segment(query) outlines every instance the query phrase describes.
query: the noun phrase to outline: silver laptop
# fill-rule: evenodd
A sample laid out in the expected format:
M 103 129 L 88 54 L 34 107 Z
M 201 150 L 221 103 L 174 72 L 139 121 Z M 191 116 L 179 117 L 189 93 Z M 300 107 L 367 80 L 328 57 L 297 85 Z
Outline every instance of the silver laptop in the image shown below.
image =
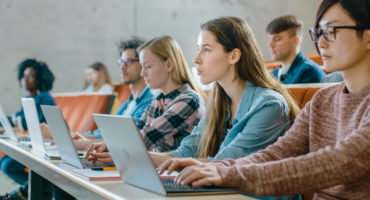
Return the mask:
M 33 98 L 23 98 L 21 99 L 26 121 L 26 122 L 29 134 L 31 141 L 32 149 L 42 153 L 47 158 L 53 160 L 60 160 L 60 156 L 56 145 L 50 145 L 50 141 L 44 141 L 41 131 L 40 126 L 39 119 L 37 113 L 36 106 L 35 102 Z
M 8 138 L 14 141 L 19 142 L 25 141 L 28 142 L 30 140 L 29 137 L 25 136 L 26 137 L 20 137 L 16 136 L 16 134 L 13 129 L 9 121 L 8 120 L 7 116 L 6 116 L 2 107 L 0 103 L 0 121 L 5 131 L 6 134 L 7 132 L 7 137 L 3 136 L 0 138 Z
M 41 105 L 41 108 L 45 117 L 49 127 L 54 140 L 57 145 L 62 161 L 68 164 L 81 169 L 86 168 L 93 168 L 110 167 L 115 165 L 99 162 L 95 162 L 89 161 L 84 158 L 80 158 L 82 152 L 79 153 L 76 149 L 74 144 L 67 124 L 65 120 L 59 107 L 55 106 Z
M 123 180 L 127 183 L 162 195 L 175 196 L 191 195 L 214 194 L 225 194 L 236 193 L 236 190 L 212 187 L 200 187 L 182 186 L 174 184 L 173 178 L 160 178 L 149 155 L 135 122 L 131 117 L 127 117 L 114 115 L 94 114 L 93 115 L 114 162 Z

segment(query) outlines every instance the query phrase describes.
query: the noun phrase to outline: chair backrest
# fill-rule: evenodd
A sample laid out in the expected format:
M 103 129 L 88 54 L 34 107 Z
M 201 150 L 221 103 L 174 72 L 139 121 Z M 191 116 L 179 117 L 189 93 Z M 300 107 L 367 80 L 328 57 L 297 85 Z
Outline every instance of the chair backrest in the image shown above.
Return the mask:
M 120 105 L 128 99 L 131 93 L 131 91 L 129 87 L 129 85 L 126 85 L 121 83 L 119 84 L 115 84 L 113 85 L 114 89 L 114 92 L 116 96 L 115 100 L 113 103 L 110 114 L 115 114 Z
M 296 102 L 301 109 L 309 102 L 315 93 L 316 92 L 323 87 L 290 87 L 288 88 L 287 88 L 290 93 L 296 101 Z
M 67 94 L 53 94 L 56 103 L 60 108 L 67 123 L 71 132 L 83 132 L 95 130 L 97 127 L 94 120 L 92 115 L 93 113 L 102 114 L 110 113 L 110 112 L 115 96 L 111 94 L 94 94 L 72 93 Z

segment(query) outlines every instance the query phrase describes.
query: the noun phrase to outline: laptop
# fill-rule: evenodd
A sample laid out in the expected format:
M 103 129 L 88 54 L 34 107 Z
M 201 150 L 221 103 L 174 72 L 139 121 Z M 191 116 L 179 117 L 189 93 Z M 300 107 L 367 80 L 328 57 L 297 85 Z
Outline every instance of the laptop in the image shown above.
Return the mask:
M 40 126 L 40 124 L 36 108 L 36 106 L 35 102 L 33 98 L 22 98 L 21 100 L 25 116 L 29 134 L 31 141 L 32 149 L 42 153 L 45 157 L 51 160 L 60 160 L 60 156 L 56 145 L 50 145 L 50 141 L 44 141 L 41 131 Z
M 29 137 L 25 136 L 20 137 L 16 136 L 16 134 L 13 129 L 9 121 L 8 120 L 7 116 L 5 114 L 1 104 L 0 105 L 0 121 L 5 131 L 5 133 L 7 133 L 9 139 L 18 142 L 29 142 Z M 0 138 L 8 138 L 4 136 L 3 136 Z
M 59 107 L 58 106 L 40 105 L 47 122 L 54 140 L 57 145 L 62 161 L 77 168 L 83 169 L 96 168 L 111 167 L 115 165 L 107 163 L 99 162 L 95 162 L 89 161 L 84 158 L 80 158 L 79 155 L 82 155 L 76 149 L 67 124 L 65 120 Z
M 114 162 L 121 176 L 122 180 L 127 183 L 165 196 L 203 195 L 208 194 L 224 194 L 237 193 L 237 191 L 232 189 L 211 187 L 201 187 L 181 186 L 174 183 L 172 178 L 160 178 L 150 157 L 134 120 L 130 117 L 119 116 L 115 115 L 93 114 L 93 115 Z

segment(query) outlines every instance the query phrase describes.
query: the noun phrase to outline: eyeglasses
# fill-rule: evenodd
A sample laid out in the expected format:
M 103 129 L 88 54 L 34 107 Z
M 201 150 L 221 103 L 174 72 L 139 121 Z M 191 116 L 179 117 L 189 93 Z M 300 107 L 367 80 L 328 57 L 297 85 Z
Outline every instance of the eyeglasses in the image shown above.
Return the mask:
M 320 28 L 313 28 L 309 29 L 310 36 L 313 42 L 317 43 L 322 34 L 326 40 L 326 41 L 330 42 L 335 41 L 336 37 L 336 30 L 339 29 L 351 29 L 359 31 L 366 29 L 362 26 L 326 26 L 328 27 Z
M 119 59 L 118 61 L 118 65 L 124 65 L 128 67 L 132 65 L 134 62 L 138 62 L 140 60 L 137 58 L 129 58 L 125 60 L 123 59 Z

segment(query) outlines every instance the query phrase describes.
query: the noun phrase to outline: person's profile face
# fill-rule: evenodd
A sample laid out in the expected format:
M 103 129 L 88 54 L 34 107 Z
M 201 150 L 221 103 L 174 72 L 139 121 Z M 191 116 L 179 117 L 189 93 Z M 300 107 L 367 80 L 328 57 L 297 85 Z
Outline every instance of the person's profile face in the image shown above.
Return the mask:
M 29 91 L 33 90 L 37 90 L 36 82 L 35 81 L 36 72 L 35 71 L 32 67 L 27 67 L 24 71 L 22 76 L 21 81 L 22 88 L 24 88 Z
M 271 56 L 273 60 L 278 61 L 285 61 L 289 58 L 292 53 L 295 53 L 296 49 L 296 47 L 294 44 L 294 36 L 291 36 L 290 30 L 286 30 L 279 33 L 268 34 L 268 41 L 269 39 L 268 45 Z
M 197 71 L 200 78 L 202 84 L 208 84 L 215 81 L 223 81 L 234 68 L 229 62 L 230 58 L 230 53 L 226 52 L 221 44 L 217 40 L 215 34 L 207 30 L 201 30 L 198 36 L 197 44 L 197 48 L 198 52 L 194 60 L 197 65 Z
M 370 31 L 365 29 L 364 33 L 360 36 L 358 36 L 357 31 L 352 29 L 336 29 L 336 35 L 335 40 L 330 42 L 325 39 L 323 35 L 319 37 L 317 45 L 319 49 L 321 56 L 323 60 L 326 71 L 330 72 L 339 71 L 345 71 L 349 69 L 354 68 L 359 64 L 362 63 L 368 54 L 369 48 L 368 42 L 365 38 L 370 36 Z M 336 3 L 327 10 L 324 14 L 319 22 L 319 28 L 331 27 L 340 26 L 356 26 L 356 23 L 343 8 L 340 3 Z
M 172 78 L 170 72 L 169 70 L 168 72 L 168 59 L 164 60 L 157 55 L 153 53 L 150 49 L 146 48 L 145 47 L 142 51 L 141 49 L 139 56 L 142 67 L 141 75 L 143 76 L 145 82 L 148 86 L 149 87 L 153 89 L 161 89 L 166 87 L 166 83 L 168 83 L 170 78 L 171 80 Z
M 121 55 L 120 62 L 121 77 L 124 84 L 131 84 L 143 78 L 140 75 L 142 68 L 140 63 L 135 55 L 135 49 L 133 49 L 129 48 L 129 49 L 124 50 Z

